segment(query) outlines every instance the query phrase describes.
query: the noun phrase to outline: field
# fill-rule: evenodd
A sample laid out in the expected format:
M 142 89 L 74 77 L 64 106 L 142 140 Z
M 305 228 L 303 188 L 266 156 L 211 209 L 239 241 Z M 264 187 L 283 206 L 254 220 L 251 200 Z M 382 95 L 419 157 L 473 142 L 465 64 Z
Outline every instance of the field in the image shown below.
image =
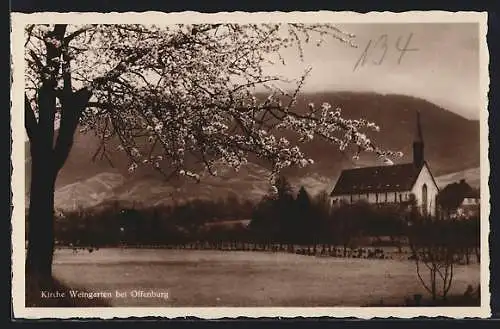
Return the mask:
M 68 249 L 57 250 L 54 261 L 54 275 L 63 284 L 71 289 L 97 293 L 110 293 L 104 299 L 108 306 L 184 306 L 188 307 L 233 306 L 246 307 L 271 306 L 364 306 L 375 303 L 402 304 L 405 297 L 420 293 L 426 295 L 417 278 L 414 263 L 410 261 L 388 260 L 351 259 L 307 256 L 283 253 L 198 250 L 132 249 L 108 248 L 92 252 L 82 251 L 75 253 Z M 451 294 L 462 294 L 469 284 L 476 286 L 479 282 L 479 265 L 456 266 Z M 142 297 L 133 295 L 139 291 L 145 292 Z M 168 293 L 168 298 L 160 297 L 161 292 Z M 120 292 L 122 297 L 116 297 L 116 291 Z

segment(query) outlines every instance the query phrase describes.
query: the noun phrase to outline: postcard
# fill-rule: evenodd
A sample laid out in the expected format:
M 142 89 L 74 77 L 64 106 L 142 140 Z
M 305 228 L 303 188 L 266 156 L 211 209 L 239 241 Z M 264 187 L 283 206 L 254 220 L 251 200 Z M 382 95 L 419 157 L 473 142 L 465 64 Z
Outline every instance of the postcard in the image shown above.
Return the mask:
M 489 267 L 488 57 L 486 13 L 429 11 L 368 13 L 318 11 L 314 12 L 204 13 L 13 13 L 11 38 L 12 62 L 12 215 L 13 267 L 12 298 L 15 318 L 118 318 L 152 316 L 172 318 L 189 316 L 208 319 L 243 317 L 389 317 L 444 316 L 454 318 L 490 316 Z

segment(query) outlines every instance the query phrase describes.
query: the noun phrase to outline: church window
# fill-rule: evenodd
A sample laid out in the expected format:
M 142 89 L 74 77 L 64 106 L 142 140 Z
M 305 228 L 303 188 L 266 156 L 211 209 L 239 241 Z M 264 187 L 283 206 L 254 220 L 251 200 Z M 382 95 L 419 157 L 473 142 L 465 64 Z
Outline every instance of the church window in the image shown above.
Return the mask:
M 427 185 L 425 183 L 422 187 L 422 209 L 424 214 L 427 214 L 428 201 L 428 197 L 427 193 L 428 193 Z

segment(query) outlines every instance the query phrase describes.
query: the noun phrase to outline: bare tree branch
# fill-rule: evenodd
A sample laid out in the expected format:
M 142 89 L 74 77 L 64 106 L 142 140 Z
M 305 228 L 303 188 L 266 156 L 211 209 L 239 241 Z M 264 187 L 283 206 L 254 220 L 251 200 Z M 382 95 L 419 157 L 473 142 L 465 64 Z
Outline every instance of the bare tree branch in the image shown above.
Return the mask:
M 41 61 L 37 55 L 34 50 L 30 49 L 32 50 L 29 51 L 31 58 L 32 56 L 33 62 L 38 68 L 40 72 L 41 73 L 42 73 L 45 67 L 45 66 Z
M 32 24 L 30 25 L 26 28 L 26 33 L 27 31 L 28 37 L 26 39 L 24 46 L 25 48 L 30 41 L 34 27 L 35 27 L 35 24 Z
M 82 28 L 73 32 L 64 38 L 64 44 L 67 45 L 74 39 L 81 34 L 83 34 L 95 26 L 88 26 L 83 28 Z

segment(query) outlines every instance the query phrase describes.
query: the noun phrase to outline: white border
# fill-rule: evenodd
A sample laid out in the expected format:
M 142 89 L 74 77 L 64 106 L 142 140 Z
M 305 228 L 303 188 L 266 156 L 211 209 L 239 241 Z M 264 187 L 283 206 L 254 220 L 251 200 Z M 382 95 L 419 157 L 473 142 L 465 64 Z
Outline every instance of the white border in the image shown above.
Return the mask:
M 489 57 L 486 40 L 487 24 L 487 12 L 470 12 L 416 11 L 400 13 L 382 12 L 372 12 L 365 14 L 350 12 L 293 12 L 289 13 L 271 12 L 249 13 L 240 12 L 209 14 L 202 14 L 194 12 L 172 13 L 151 12 L 141 13 L 41 13 L 28 14 L 12 13 L 11 18 L 12 25 L 11 36 L 12 71 L 11 108 L 11 125 L 13 142 L 11 159 L 13 164 L 12 182 L 13 200 L 12 234 L 13 258 L 12 300 L 15 318 L 70 318 L 79 317 L 108 319 L 113 318 L 156 316 L 171 318 L 190 316 L 209 319 L 242 317 L 317 317 L 321 316 L 338 317 L 355 317 L 367 319 L 375 317 L 387 317 L 410 318 L 420 316 L 434 317 L 441 316 L 456 318 L 479 317 L 483 318 L 491 316 L 489 285 L 489 207 L 488 113 L 487 106 L 488 102 L 489 76 L 488 69 Z M 24 105 L 23 93 L 24 87 L 24 25 L 38 23 L 67 23 L 72 24 L 109 23 L 151 24 L 156 21 L 171 24 L 181 23 L 186 24 L 235 21 L 241 23 L 286 22 L 320 23 L 329 22 L 338 24 L 357 23 L 455 23 L 474 22 L 480 24 L 480 88 L 482 92 L 480 101 L 481 207 L 481 307 L 430 307 L 426 308 L 402 307 L 395 308 L 345 307 L 317 308 L 165 308 L 160 307 L 140 308 L 125 307 L 99 308 L 25 308 L 24 303 L 25 290 L 24 239 L 25 223 L 24 218 L 25 192 L 24 154 L 24 111 L 20 110 Z

